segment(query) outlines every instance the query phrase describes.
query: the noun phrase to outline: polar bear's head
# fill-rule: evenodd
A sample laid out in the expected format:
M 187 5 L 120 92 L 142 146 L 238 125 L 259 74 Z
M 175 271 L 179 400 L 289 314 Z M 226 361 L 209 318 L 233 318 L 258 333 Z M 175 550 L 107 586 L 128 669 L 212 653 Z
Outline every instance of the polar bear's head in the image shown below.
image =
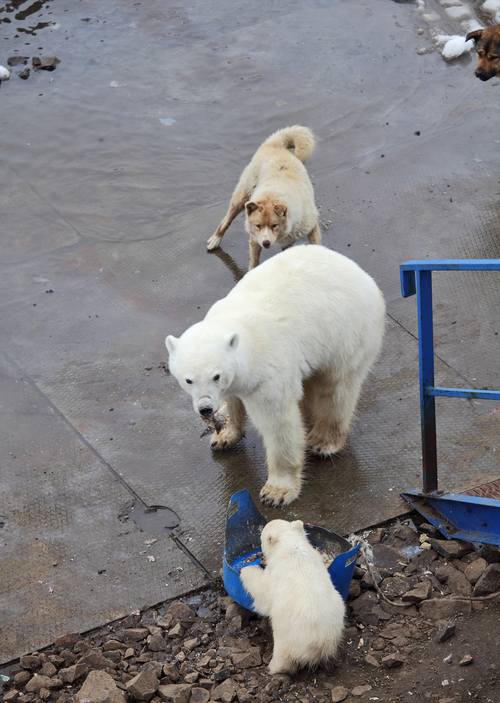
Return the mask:
M 264 556 L 268 559 L 278 549 L 292 550 L 298 547 L 305 542 L 307 542 L 307 538 L 304 529 L 304 525 L 302 521 L 298 520 L 290 522 L 280 519 L 276 519 L 267 523 L 263 529 L 261 535 L 261 545 Z
M 205 322 L 200 322 L 189 328 L 178 338 L 171 335 L 167 336 L 165 342 L 169 355 L 169 368 L 181 387 L 192 397 L 194 410 L 207 420 L 220 410 L 226 393 L 233 383 L 236 374 L 237 360 L 235 352 L 238 346 L 239 339 L 238 334 L 219 327 L 215 327 Z

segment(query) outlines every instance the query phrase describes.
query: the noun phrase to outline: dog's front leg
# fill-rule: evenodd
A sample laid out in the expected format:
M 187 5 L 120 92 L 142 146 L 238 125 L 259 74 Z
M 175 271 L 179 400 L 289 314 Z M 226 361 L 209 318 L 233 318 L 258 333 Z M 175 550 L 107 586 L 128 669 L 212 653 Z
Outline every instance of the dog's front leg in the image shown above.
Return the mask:
M 321 232 L 320 227 L 318 222 L 315 226 L 307 236 L 308 241 L 313 244 L 321 244 Z
M 249 240 L 249 270 L 253 269 L 259 265 L 261 253 L 261 248 L 259 244 L 253 240 Z
M 222 241 L 223 236 L 233 221 L 244 208 L 246 203 L 250 197 L 252 190 L 255 186 L 255 176 L 254 169 L 250 163 L 244 170 L 232 195 L 227 212 L 223 219 L 214 233 L 209 239 L 207 243 L 207 249 L 210 251 L 219 247 Z

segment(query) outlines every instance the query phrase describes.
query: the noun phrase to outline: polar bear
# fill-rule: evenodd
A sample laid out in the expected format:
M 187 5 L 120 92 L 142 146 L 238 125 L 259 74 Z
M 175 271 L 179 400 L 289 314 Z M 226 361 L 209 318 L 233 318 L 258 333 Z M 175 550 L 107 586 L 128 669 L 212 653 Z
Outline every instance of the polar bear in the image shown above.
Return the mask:
M 382 346 L 385 315 L 384 298 L 375 281 L 352 260 L 321 245 L 301 245 L 280 253 L 246 274 L 225 297 L 212 306 L 203 320 L 190 327 L 178 338 L 166 336 L 170 371 L 192 399 L 194 410 L 206 419 L 214 416 L 225 403 L 226 423 L 212 434 L 212 449 L 229 449 L 242 438 L 246 413 L 264 440 L 267 458 L 268 478 L 260 493 L 262 502 L 274 505 L 289 504 L 300 495 L 306 447 L 318 455 L 329 456 L 339 451 L 345 444 L 362 385 Z
M 250 565 L 241 569 L 240 576 L 245 589 L 253 598 L 255 610 L 261 615 L 270 617 L 274 639 L 273 655 L 269 665 L 269 673 L 294 673 L 300 667 L 314 667 L 333 658 L 336 654 L 344 629 L 345 605 L 341 596 L 333 585 L 321 554 L 309 543 L 302 521 L 289 522 L 278 519 L 267 523 L 262 531 L 261 542 L 265 568 Z

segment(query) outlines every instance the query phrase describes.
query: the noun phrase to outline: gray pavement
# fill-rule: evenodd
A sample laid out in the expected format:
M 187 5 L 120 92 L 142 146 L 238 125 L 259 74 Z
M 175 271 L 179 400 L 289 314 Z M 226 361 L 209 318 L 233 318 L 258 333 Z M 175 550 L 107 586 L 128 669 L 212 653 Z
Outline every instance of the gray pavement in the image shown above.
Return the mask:
M 470 58 L 448 66 L 437 53 L 416 54 L 430 37 L 416 34 L 421 22 L 415 4 L 380 0 L 243 3 L 239 0 L 134 3 L 60 0 L 21 21 L 0 6 L 0 46 L 0 64 L 11 54 L 57 54 L 62 61 L 54 73 L 38 72 L 23 82 L 15 75 L 0 87 L 0 230 L 0 411 L 1 415 L 0 544 L 0 662 L 45 644 L 67 630 L 86 630 L 130 611 L 203 585 L 220 568 L 225 506 L 231 492 L 246 485 L 256 494 L 265 476 L 262 444 L 252 428 L 235 452 L 213 455 L 188 399 L 165 370 L 164 335 L 180 333 L 228 291 L 247 264 L 247 242 L 239 219 L 225 237 L 223 254 L 205 254 L 205 241 L 220 219 L 238 175 L 259 143 L 276 128 L 298 122 L 314 128 L 321 144 L 309 165 L 325 226 L 324 243 L 354 258 L 376 278 L 388 299 L 388 322 L 385 349 L 364 393 L 347 450 L 332 462 L 310 460 L 303 496 L 285 512 L 348 533 L 404 512 L 399 491 L 420 485 L 420 468 L 415 301 L 400 299 L 398 263 L 413 257 L 500 257 L 499 80 L 483 84 L 474 77 Z M 438 380 L 444 384 L 499 386 L 500 280 L 493 274 L 437 274 L 435 304 Z M 438 401 L 440 477 L 444 488 L 462 488 L 498 478 L 499 406 L 472 401 Z M 58 23 L 27 35 L 17 30 L 44 21 Z M 148 514 L 148 505 L 170 509 Z

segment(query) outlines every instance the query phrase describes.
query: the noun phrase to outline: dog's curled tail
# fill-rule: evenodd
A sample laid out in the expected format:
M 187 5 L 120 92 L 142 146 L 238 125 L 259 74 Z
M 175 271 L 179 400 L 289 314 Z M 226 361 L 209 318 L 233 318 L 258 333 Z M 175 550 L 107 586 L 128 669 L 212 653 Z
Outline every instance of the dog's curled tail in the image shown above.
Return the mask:
M 315 138 L 313 132 L 308 128 L 298 125 L 286 127 L 275 132 L 263 143 L 267 145 L 283 147 L 293 152 L 300 161 L 304 162 L 310 157 L 314 150 L 315 144 Z

